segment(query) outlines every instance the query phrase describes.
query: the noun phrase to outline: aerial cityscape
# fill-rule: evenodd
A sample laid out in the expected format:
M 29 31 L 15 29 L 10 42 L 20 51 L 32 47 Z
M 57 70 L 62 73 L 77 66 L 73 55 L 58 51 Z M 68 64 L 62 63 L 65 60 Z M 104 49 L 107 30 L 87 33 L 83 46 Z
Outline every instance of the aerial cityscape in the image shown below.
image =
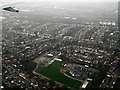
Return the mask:
M 0 20 L 2 20 L 2 42 L 0 43 L 2 46 L 2 52 L 0 55 L 2 55 L 2 84 L 1 89 L 13 88 L 22 88 L 36 90 L 81 90 L 82 88 L 86 89 L 105 88 L 107 89 L 112 88 L 119 90 L 120 80 L 120 30 L 118 27 L 119 22 L 118 17 L 118 2 L 78 2 L 80 3 L 72 2 L 23 2 L 19 3 L 14 3 L 9 6 L 14 6 L 20 10 L 15 12 L 2 11 L 2 16 Z

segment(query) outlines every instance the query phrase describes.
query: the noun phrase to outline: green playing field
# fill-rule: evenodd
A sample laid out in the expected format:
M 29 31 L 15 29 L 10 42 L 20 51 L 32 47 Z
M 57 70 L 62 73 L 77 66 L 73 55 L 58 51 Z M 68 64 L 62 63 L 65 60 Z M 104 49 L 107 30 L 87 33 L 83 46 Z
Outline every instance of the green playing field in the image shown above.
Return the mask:
M 61 62 L 56 61 L 47 67 L 41 67 L 37 68 L 36 72 L 41 74 L 53 80 L 65 85 L 70 87 L 78 89 L 82 83 L 82 82 L 75 80 L 66 76 L 62 73 L 60 71 L 60 67 L 63 66 L 61 65 L 65 63 L 63 61 Z

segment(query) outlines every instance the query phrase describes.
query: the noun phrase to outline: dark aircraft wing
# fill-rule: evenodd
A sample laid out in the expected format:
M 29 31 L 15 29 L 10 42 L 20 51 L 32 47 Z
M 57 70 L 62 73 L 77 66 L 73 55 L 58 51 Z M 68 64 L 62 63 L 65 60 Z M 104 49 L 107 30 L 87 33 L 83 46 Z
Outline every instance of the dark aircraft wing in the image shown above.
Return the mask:
M 6 7 L 2 9 L 8 11 L 13 12 L 17 12 L 18 14 L 19 10 L 13 7 Z

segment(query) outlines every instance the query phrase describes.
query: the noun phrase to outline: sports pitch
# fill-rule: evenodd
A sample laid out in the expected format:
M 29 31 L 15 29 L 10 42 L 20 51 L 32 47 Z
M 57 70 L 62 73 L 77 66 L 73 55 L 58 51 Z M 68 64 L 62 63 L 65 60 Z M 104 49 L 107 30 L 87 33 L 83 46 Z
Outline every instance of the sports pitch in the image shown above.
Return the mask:
M 54 62 L 50 65 L 47 67 L 38 67 L 36 70 L 36 72 L 51 79 L 65 85 L 66 86 L 73 88 L 74 88 L 78 89 L 82 83 L 82 82 L 75 80 L 66 76 L 62 73 L 60 71 L 60 67 L 63 66 L 61 65 L 65 63 L 63 61 L 61 62 L 56 61 Z

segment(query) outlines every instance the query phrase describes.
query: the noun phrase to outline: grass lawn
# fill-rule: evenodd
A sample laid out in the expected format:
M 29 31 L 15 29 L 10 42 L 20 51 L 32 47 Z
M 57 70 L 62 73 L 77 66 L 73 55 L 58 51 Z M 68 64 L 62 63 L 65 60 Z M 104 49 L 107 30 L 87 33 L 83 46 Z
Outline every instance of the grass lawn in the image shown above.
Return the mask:
M 60 72 L 60 67 L 61 67 L 63 63 L 66 63 L 62 61 L 62 62 L 55 61 L 55 62 L 50 65 L 47 67 L 39 67 L 36 71 L 36 72 L 41 74 L 47 77 L 52 79 L 53 80 L 61 83 L 65 85 L 73 88 L 77 88 L 78 89 L 82 83 L 82 82 L 75 80 L 72 79 L 66 76 Z

